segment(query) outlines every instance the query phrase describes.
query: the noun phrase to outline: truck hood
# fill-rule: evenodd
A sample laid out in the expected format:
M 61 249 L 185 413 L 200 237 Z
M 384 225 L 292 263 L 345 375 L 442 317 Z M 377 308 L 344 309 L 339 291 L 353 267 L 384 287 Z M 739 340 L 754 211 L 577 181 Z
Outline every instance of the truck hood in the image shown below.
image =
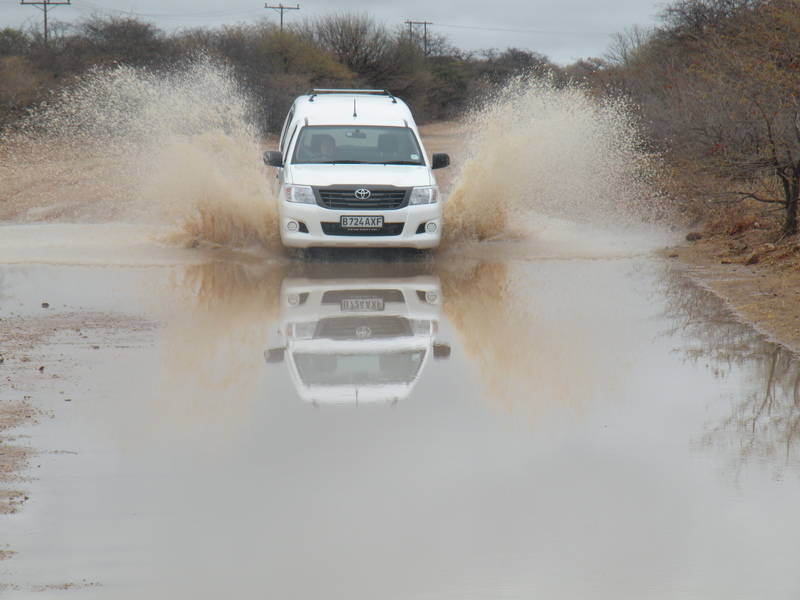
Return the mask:
M 362 186 L 377 185 L 390 185 L 400 187 L 427 186 L 436 184 L 430 170 L 425 166 L 365 164 L 315 164 L 313 165 L 291 165 L 286 167 L 285 174 L 285 182 L 300 185 L 317 186 L 321 187 L 335 185 L 357 185 Z

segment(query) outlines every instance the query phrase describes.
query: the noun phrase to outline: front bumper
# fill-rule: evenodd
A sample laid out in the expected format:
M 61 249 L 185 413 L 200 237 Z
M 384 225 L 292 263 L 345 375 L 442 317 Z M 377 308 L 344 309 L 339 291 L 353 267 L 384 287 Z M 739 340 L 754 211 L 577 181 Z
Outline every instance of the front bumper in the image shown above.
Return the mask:
M 327 209 L 316 205 L 283 202 L 280 221 L 280 234 L 283 245 L 292 248 L 330 247 L 353 248 L 359 247 L 433 249 L 437 248 L 441 240 L 442 210 L 441 203 L 410 206 L 394 210 L 378 211 L 347 211 Z M 337 234 L 341 230 L 338 224 L 341 216 L 383 216 L 384 228 L 380 231 L 366 231 L 350 230 L 347 235 Z M 434 232 L 429 232 L 429 225 L 436 228 Z

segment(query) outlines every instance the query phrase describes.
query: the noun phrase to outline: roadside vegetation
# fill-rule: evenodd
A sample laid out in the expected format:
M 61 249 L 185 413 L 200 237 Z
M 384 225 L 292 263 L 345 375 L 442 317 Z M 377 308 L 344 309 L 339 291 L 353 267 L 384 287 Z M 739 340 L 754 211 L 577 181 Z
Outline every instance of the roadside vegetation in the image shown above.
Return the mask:
M 76 23 L 51 25 L 46 45 L 42 30 L 0 30 L 0 126 L 7 126 L 33 105 L 92 69 L 125 65 L 157 70 L 172 69 L 199 57 L 218 61 L 231 67 L 253 101 L 262 131 L 277 132 L 293 98 L 311 88 L 342 87 L 387 89 L 403 98 L 422 122 L 455 119 L 493 88 L 522 72 L 541 76 L 552 73 L 557 81 L 566 81 L 568 72 L 535 52 L 514 49 L 465 52 L 453 47 L 446 38 L 429 32 L 425 39 L 403 27 L 391 28 L 366 13 L 334 13 L 286 26 L 283 30 L 267 20 L 217 28 L 186 29 L 168 34 L 151 23 L 128 17 L 92 16 Z
M 649 31 L 635 29 L 618 35 L 598 79 L 607 93 L 628 95 L 639 105 L 649 138 L 666 152 L 676 171 L 682 173 L 683 197 L 725 217 L 721 221 L 737 228 L 776 222 L 784 236 L 795 236 L 798 231 L 798 194 L 800 190 L 800 3 L 796 0 L 678 0 L 667 7 L 661 15 L 661 26 Z
M 214 28 L 184 29 L 168 34 L 151 23 L 130 17 L 91 16 L 74 24 L 51 23 L 47 43 L 41 30 L 0 30 L 0 128 L 10 128 L 26 111 L 92 70 L 127 65 L 158 71 L 177 68 L 200 56 L 227 64 L 254 103 L 253 118 L 264 134 L 277 132 L 290 101 L 311 87 L 363 87 L 387 89 L 404 98 L 422 123 L 458 119 L 515 78 L 546 78 L 554 87 L 577 83 L 593 94 L 627 98 L 634 105 L 651 149 L 664 156 L 676 176 L 663 183 L 676 207 L 690 221 L 711 221 L 731 232 L 774 225 L 784 237 L 797 236 L 800 187 L 800 0 L 677 0 L 664 7 L 653 29 L 636 28 L 617 34 L 606 55 L 563 66 L 536 52 L 511 48 L 468 53 L 453 46 L 445 37 L 400 26 L 392 28 L 365 13 L 333 13 L 287 25 L 283 30 L 267 21 Z

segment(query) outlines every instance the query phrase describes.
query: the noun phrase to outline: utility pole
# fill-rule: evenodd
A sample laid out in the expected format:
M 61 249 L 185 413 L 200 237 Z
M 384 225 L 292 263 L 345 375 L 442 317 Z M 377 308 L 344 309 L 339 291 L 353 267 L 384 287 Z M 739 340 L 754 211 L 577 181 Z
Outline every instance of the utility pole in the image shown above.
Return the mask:
M 51 0 L 41 0 L 31 1 L 21 0 L 21 5 L 35 5 L 43 11 L 44 19 L 44 40 L 45 46 L 48 46 L 48 23 L 47 14 L 49 9 L 55 6 L 62 5 L 70 5 L 72 0 L 61 0 L 57 1 Z
M 269 4 L 265 4 L 265 8 L 272 9 L 276 10 L 280 12 L 280 31 L 283 32 L 283 16 L 285 11 L 292 10 L 299 10 L 299 3 L 297 6 L 293 7 L 284 6 L 280 4 L 276 6 L 270 6 Z
M 427 58 L 428 54 L 427 35 L 427 26 L 433 24 L 432 22 L 428 22 L 424 21 L 423 22 L 413 21 L 407 20 L 406 22 L 409 26 L 409 36 L 412 37 L 411 32 L 412 31 L 411 26 L 414 25 L 423 25 L 423 42 L 424 54 Z

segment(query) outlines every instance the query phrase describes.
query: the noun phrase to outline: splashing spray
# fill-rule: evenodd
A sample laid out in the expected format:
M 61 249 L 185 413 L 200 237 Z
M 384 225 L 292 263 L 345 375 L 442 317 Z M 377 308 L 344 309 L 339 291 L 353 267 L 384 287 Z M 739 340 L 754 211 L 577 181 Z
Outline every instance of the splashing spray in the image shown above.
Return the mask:
M 465 121 L 471 123 L 465 156 L 444 209 L 448 243 L 464 240 L 486 240 L 513 237 L 524 232 L 523 221 L 534 214 L 598 223 L 618 222 L 622 214 L 630 221 L 636 221 L 638 208 L 652 196 L 651 172 L 656 168 L 654 158 L 643 151 L 630 106 L 621 100 L 595 98 L 579 86 L 556 87 L 549 81 L 516 79 Z
M 117 220 L 140 222 L 164 228 L 169 239 L 190 245 L 198 242 L 240 247 L 256 245 L 272 250 L 278 246 L 276 205 L 259 158 L 262 150 L 257 130 L 248 122 L 248 103 L 230 71 L 205 58 L 163 74 L 125 66 L 109 70 L 95 70 L 32 113 L 20 127 L 4 136 L 5 155 L 2 160 L 8 167 L 2 198 L 11 209 L 3 217 L 26 221 L 107 222 Z
M 133 221 L 158 226 L 169 241 L 186 245 L 201 243 L 279 251 L 277 199 L 272 194 L 259 157 L 263 149 L 257 130 L 250 124 L 248 103 L 232 72 L 206 58 L 165 73 L 129 67 L 93 71 L 38 110 L 2 140 L 1 220 L 90 222 Z M 547 215 L 595 223 L 636 219 L 636 211 L 652 197 L 650 177 L 656 162 L 642 150 L 631 108 L 622 100 L 596 99 L 580 87 L 556 87 L 549 82 L 517 79 L 467 119 L 469 125 L 466 153 L 445 206 L 445 245 L 464 240 L 480 241 L 530 235 L 532 215 Z

